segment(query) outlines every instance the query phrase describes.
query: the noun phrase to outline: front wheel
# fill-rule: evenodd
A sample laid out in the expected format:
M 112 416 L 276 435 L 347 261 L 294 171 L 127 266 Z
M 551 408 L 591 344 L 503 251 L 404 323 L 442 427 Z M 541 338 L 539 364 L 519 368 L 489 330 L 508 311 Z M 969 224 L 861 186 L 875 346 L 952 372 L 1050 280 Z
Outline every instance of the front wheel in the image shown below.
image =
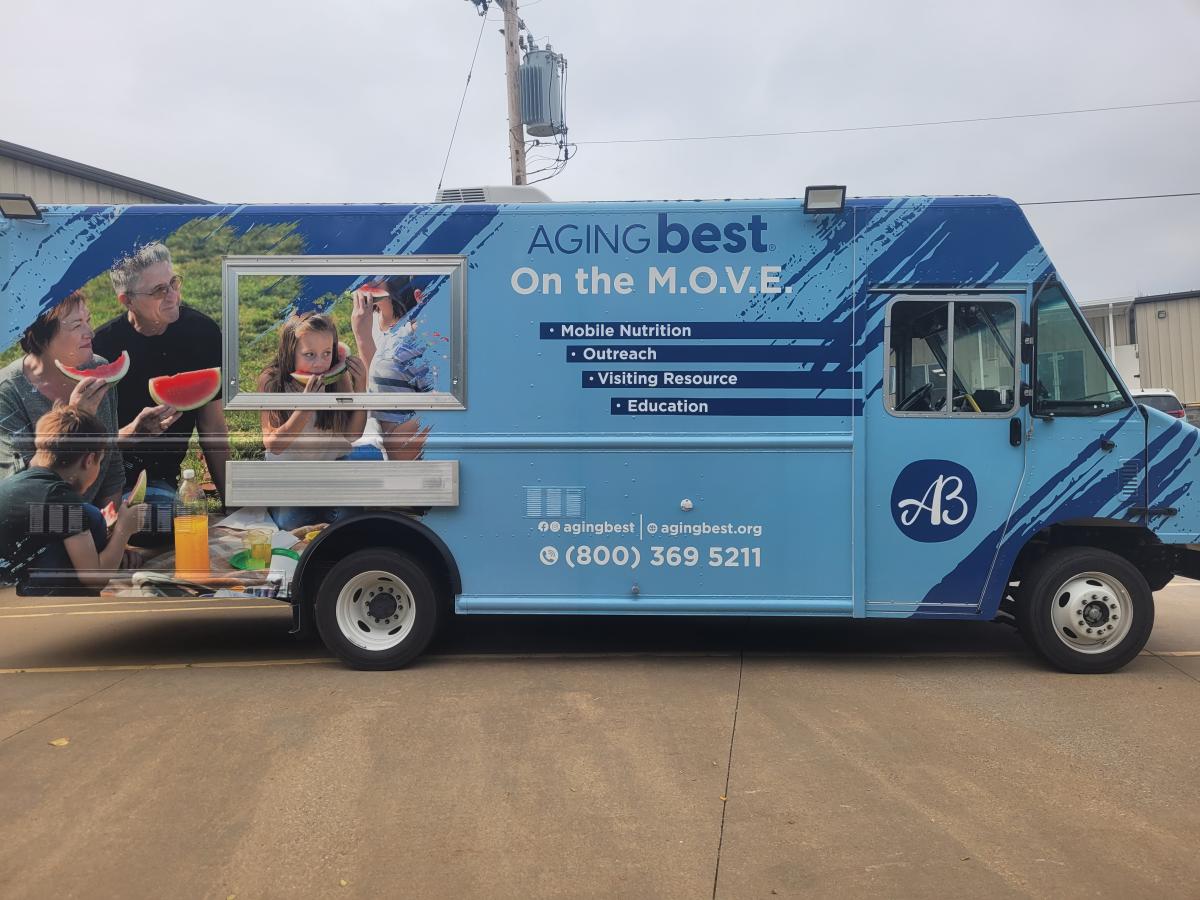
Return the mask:
M 1016 612 L 1020 631 L 1036 652 L 1055 667 L 1071 673 L 1094 674 L 1113 672 L 1134 659 L 1144 647 L 1153 628 L 1154 608 L 1152 593 L 1142 573 L 1123 557 L 1108 551 L 1089 548 L 1070 548 L 1049 553 L 1034 566 L 1020 585 Z
M 391 550 L 371 548 L 354 553 L 335 564 L 321 582 L 315 597 L 315 622 L 322 640 L 332 653 L 352 668 L 378 670 L 397 669 L 407 664 L 425 649 L 437 630 L 439 604 L 431 581 L 421 565 L 408 556 Z

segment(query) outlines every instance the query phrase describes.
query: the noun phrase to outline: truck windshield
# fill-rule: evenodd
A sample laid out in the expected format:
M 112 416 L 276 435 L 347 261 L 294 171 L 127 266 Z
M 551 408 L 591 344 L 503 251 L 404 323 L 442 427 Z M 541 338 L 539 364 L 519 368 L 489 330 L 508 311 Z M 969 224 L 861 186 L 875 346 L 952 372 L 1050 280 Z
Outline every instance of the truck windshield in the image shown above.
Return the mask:
M 1096 416 L 1127 405 L 1126 399 L 1084 322 L 1071 304 L 1060 286 L 1052 284 L 1042 291 L 1036 303 L 1036 346 L 1034 414 L 1054 416 Z

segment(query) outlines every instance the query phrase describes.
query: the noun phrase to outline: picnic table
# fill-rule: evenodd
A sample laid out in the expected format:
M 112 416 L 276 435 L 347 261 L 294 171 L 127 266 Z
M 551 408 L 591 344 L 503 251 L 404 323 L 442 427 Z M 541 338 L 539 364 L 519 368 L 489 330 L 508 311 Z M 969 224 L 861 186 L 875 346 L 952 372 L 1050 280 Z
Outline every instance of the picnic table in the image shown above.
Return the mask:
M 203 595 L 203 588 L 211 588 L 210 594 L 221 590 L 237 592 L 266 585 L 269 568 L 253 569 L 238 569 L 230 562 L 234 556 L 246 549 L 245 528 L 218 524 L 233 518 L 210 514 L 208 532 L 209 554 L 209 573 L 189 574 L 182 579 L 175 579 L 175 550 L 171 543 L 159 550 L 144 548 L 129 548 L 144 558 L 136 568 L 122 570 L 107 583 L 101 594 L 107 596 L 158 597 L 169 596 Z M 310 540 L 324 525 L 312 525 L 289 532 L 275 531 L 272 537 L 273 546 L 282 546 L 301 554 Z M 280 539 L 284 535 L 291 536 L 291 541 Z

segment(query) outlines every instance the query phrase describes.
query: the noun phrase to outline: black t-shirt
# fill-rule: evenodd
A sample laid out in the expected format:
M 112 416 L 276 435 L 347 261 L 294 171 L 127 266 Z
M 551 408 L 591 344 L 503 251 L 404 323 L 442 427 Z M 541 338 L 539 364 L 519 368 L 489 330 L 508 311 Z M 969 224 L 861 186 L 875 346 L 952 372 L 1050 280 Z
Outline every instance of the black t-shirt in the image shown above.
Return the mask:
M 186 305 L 182 305 L 179 319 L 158 336 L 146 336 L 136 331 L 124 312 L 96 330 L 92 351 L 114 361 L 122 351 L 128 351 L 130 358 L 129 371 L 118 385 L 118 420 L 121 427 L 128 425 L 144 408 L 157 405 L 149 393 L 149 379 L 156 377 L 222 366 L 221 329 L 211 318 Z M 198 410 L 186 412 L 161 436 L 146 437 L 123 448 L 127 488 L 142 469 L 146 469 L 149 477 L 175 484 L 178 480 L 180 467 L 196 425 Z
M 30 567 L 52 544 L 60 544 L 65 538 L 85 530 L 87 523 L 82 510 L 84 499 L 54 471 L 39 467 L 31 467 L 0 481 L 0 581 L 11 582 L 22 580 Z

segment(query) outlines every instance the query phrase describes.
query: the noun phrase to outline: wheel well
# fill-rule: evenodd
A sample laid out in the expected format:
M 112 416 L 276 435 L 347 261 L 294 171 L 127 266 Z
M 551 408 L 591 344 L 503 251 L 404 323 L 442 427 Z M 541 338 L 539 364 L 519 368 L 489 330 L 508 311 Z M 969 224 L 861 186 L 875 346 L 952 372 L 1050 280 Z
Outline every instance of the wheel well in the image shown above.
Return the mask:
M 1010 573 L 1009 582 L 1019 582 L 1034 564 L 1049 552 L 1068 547 L 1089 547 L 1106 550 L 1123 557 L 1141 571 L 1153 591 L 1157 591 L 1173 577 L 1175 566 L 1174 549 L 1163 544 L 1154 533 L 1141 526 L 1115 523 L 1110 520 L 1087 520 L 1050 525 L 1032 536 L 1020 551 Z
M 309 606 L 320 582 L 336 562 L 350 553 L 369 547 L 381 547 L 402 550 L 420 561 L 433 582 L 437 594 L 446 604 L 448 613 L 453 613 L 453 598 L 461 589 L 461 580 L 457 564 L 448 548 L 434 532 L 412 517 L 391 513 L 373 514 L 368 513 L 357 515 L 329 526 L 317 537 L 301 559 L 294 577 L 293 601 Z

